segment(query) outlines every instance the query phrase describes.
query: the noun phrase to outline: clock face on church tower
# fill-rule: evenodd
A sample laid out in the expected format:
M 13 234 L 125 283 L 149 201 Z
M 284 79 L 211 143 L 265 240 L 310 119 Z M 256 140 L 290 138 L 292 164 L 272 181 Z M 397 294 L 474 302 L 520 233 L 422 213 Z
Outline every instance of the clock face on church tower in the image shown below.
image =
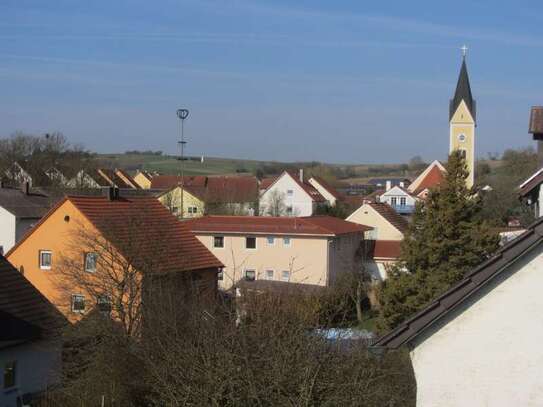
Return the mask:
M 458 140 L 461 142 L 465 142 L 466 138 L 465 134 L 459 134 L 458 136 Z

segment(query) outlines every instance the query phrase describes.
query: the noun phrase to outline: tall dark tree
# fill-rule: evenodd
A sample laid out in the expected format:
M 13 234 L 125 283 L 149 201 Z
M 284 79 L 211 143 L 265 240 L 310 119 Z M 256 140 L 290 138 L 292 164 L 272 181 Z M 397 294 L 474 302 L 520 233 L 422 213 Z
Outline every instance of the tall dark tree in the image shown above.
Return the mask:
M 465 161 L 459 152 L 455 151 L 449 156 L 446 179 L 435 189 L 431 190 L 425 202 L 418 204 L 408 231 L 402 244 L 400 262 L 391 270 L 389 279 L 383 285 L 380 296 L 381 310 L 379 325 L 381 329 L 393 328 L 410 315 L 419 310 L 452 285 L 462 279 L 468 271 L 492 255 L 498 247 L 498 236 L 480 216 L 481 204 L 478 196 L 465 186 L 468 173 Z

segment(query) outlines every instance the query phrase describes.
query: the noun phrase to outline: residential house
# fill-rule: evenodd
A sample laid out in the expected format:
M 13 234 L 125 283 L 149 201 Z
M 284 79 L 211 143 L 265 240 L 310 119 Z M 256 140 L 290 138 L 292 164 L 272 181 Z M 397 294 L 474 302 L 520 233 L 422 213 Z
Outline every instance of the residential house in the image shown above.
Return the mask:
M 183 218 L 201 217 L 205 214 L 221 214 L 254 215 L 258 201 L 258 183 L 256 177 L 248 176 L 209 176 L 203 177 L 203 183 L 200 182 L 201 178 L 193 179 L 186 179 L 187 183 L 182 186 L 178 184 L 166 191 L 158 193 L 157 198 L 162 203 L 176 215 Z
M 13 188 L 2 186 L 0 188 L 0 254 L 4 254 L 8 251 L 47 213 L 53 202 L 51 198 L 41 193 L 35 192 L 30 189 L 29 184 L 24 184 L 22 188 Z
M 78 320 L 103 299 L 101 293 L 91 293 L 72 282 L 81 278 L 66 278 L 72 275 L 83 276 L 87 279 L 100 278 L 108 273 L 125 272 L 118 269 L 128 263 L 131 269 L 139 270 L 147 276 L 168 276 L 179 281 L 189 279 L 198 280 L 201 289 L 211 295 L 216 292 L 218 271 L 222 265 L 213 254 L 200 243 L 182 222 L 178 221 L 168 210 L 153 197 L 146 196 L 126 197 L 119 196 L 112 187 L 107 196 L 67 196 L 48 212 L 34 228 L 7 253 L 8 260 L 23 273 L 27 279 L 72 322 Z
M 150 189 L 151 187 L 152 180 L 153 176 L 150 172 L 143 170 L 138 170 L 135 176 L 133 177 L 134 181 L 138 184 L 141 189 Z
M 121 169 L 115 169 L 114 171 L 115 175 L 125 183 L 129 188 L 136 189 L 141 189 L 141 188 L 137 182 L 125 171 Z
M 96 170 L 89 169 L 91 170 L 81 170 L 77 173 L 75 177 L 68 181 L 68 185 L 70 188 L 83 189 L 93 189 L 106 188 L 110 187 L 110 182 L 102 177 L 102 175 Z
M 29 405 L 35 394 L 43 392 L 50 386 L 58 384 L 60 379 L 61 357 L 60 341 L 55 337 L 64 320 L 52 304 L 16 269 L 0 254 L 0 406 L 5 407 L 15 407 Z
M 541 340 L 543 336 L 543 297 L 540 290 L 543 285 L 543 220 L 540 218 L 523 234 L 503 247 L 491 258 L 483 262 L 447 291 L 435 299 L 419 312 L 406 320 L 375 343 L 376 348 L 394 349 L 404 346 L 409 350 L 417 384 L 417 406 L 543 406 L 543 386 Z
M 541 185 L 543 182 L 543 106 L 536 106 L 531 109 L 529 125 L 529 132 L 533 135 L 533 139 L 537 141 L 537 149 L 539 165 L 541 168 L 539 169 L 520 185 L 519 190 L 519 196 L 526 204 L 532 208 L 535 217 L 541 217 L 543 214 L 543 205 L 541 204 L 542 200 L 543 192 Z
M 283 172 L 260 196 L 259 207 L 261 215 L 274 216 L 311 216 L 315 214 L 318 206 L 331 205 L 324 196 L 312 185 L 304 179 L 303 170 L 300 170 L 298 174 L 288 171 Z
M 373 178 L 368 180 L 368 184 L 378 189 L 382 189 L 388 184 L 391 186 L 399 186 L 403 188 L 407 187 L 411 182 L 408 178 L 402 177 L 384 177 L 380 178 Z
M 307 182 L 314 187 L 326 200 L 330 206 L 334 206 L 345 198 L 340 192 L 321 177 L 313 176 Z
M 427 195 L 430 189 L 434 188 L 438 185 L 444 180 L 446 173 L 446 169 L 439 161 L 435 160 L 407 187 L 407 191 L 411 194 L 419 198 L 424 199 Z
M 410 216 L 415 210 L 415 205 L 418 200 L 415 196 L 411 195 L 405 188 L 398 186 L 391 186 L 388 182 L 385 191 L 379 195 L 379 202 L 386 203 L 390 205 L 395 211 L 402 215 Z
M 15 185 L 21 185 L 27 183 L 31 186 L 34 184 L 34 180 L 31 174 L 27 171 L 17 162 L 13 162 L 11 166 L 5 170 L 4 175 L 6 179 Z
M 366 233 L 366 239 L 370 241 L 366 255 L 366 267 L 374 279 L 384 281 L 387 277 L 387 270 L 392 264 L 396 263 L 399 257 L 401 243 L 408 228 L 408 223 L 406 219 L 395 211 L 391 206 L 386 203 L 372 202 L 367 202 L 362 205 L 347 218 L 347 221 L 369 226 L 372 229 Z
M 367 226 L 353 223 L 329 216 L 297 217 L 267 217 L 207 216 L 186 221 L 189 228 L 204 245 L 225 265 L 219 281 L 220 288 L 227 290 L 242 280 L 251 281 L 266 280 L 278 282 L 288 282 L 322 286 L 329 286 L 343 273 L 358 270 L 361 266 L 359 256 L 365 232 L 371 229 Z
M 51 167 L 44 172 L 51 184 L 60 186 L 64 186 L 68 185 L 68 180 L 66 177 L 58 168 L 54 167 Z

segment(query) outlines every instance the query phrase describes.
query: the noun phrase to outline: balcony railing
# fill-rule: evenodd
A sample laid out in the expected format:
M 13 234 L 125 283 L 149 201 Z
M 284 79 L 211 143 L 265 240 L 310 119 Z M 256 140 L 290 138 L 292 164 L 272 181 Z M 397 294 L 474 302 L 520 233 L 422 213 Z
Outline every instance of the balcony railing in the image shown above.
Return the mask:
M 403 205 L 397 204 L 395 205 L 391 205 L 396 211 L 397 212 L 401 214 L 410 214 L 414 212 L 415 208 L 415 206 L 413 205 Z

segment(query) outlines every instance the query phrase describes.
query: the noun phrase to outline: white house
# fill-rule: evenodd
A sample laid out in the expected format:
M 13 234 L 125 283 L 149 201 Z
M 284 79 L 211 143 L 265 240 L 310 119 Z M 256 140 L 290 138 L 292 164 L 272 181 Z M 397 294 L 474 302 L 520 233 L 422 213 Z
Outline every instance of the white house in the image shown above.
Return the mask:
M 387 182 L 387 187 L 386 191 L 379 196 L 379 202 L 386 203 L 391 206 L 394 210 L 400 214 L 405 215 L 409 215 L 413 213 L 415 208 L 415 205 L 418 200 L 415 196 L 411 195 L 407 190 L 399 186 L 395 186 L 391 187 Z
M 61 342 L 55 338 L 56 330 L 63 323 L 64 319 L 30 282 L 2 256 L 0 258 L 0 407 L 17 407 L 23 405 L 31 405 L 31 401 L 34 395 L 44 391 L 50 386 L 58 383 L 60 379 L 61 357 Z
M 314 176 L 308 180 L 308 183 L 316 189 L 326 200 L 330 206 L 335 206 L 337 202 L 341 200 L 343 197 L 338 191 L 327 182 L 320 177 Z
M 543 219 L 538 219 L 525 233 L 499 250 L 496 255 L 468 273 L 464 279 L 433 301 L 429 305 L 376 342 L 374 346 L 394 349 L 403 346 L 409 348 L 417 384 L 417 407 L 502 406 L 543 406 L 543 352 L 541 346 L 543 335 L 543 297 L 540 292 L 543 285 Z
M 49 209 L 52 202 L 50 198 L 40 193 L 31 192 L 26 183 L 22 189 L 2 187 L 0 189 L 0 254 L 5 253 L 13 247 L 30 228 L 42 218 Z
M 260 196 L 259 202 L 260 214 L 270 216 L 312 216 L 315 212 L 318 205 L 328 205 L 327 200 L 321 195 L 317 189 L 303 179 L 303 170 L 300 170 L 299 174 L 295 174 L 288 171 L 283 172 Z

